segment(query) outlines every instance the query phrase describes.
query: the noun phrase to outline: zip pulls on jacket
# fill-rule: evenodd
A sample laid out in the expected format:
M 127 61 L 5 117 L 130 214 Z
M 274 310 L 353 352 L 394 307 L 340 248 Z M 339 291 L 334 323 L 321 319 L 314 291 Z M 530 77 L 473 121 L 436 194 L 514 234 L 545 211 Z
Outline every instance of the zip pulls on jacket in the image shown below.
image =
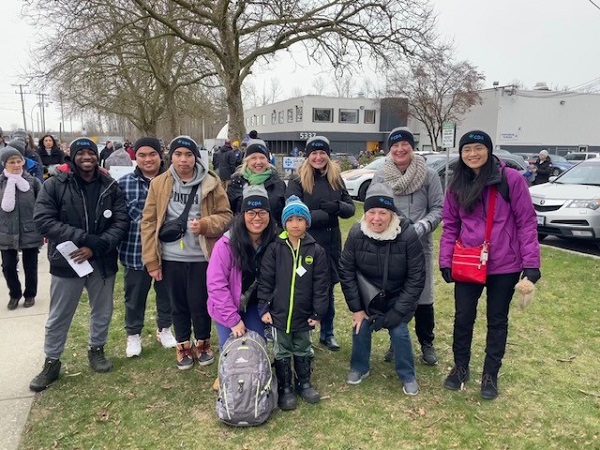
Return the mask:
M 290 249 L 292 254 L 293 259 L 292 272 L 292 277 L 290 289 L 289 309 L 288 316 L 286 324 L 286 333 L 291 333 L 291 324 L 293 312 L 294 302 L 295 283 L 297 270 L 301 263 L 302 258 L 300 254 L 301 240 L 302 239 L 298 240 L 298 246 L 295 251 L 287 236 L 287 232 L 284 231 L 285 235 L 285 241 L 287 245 Z

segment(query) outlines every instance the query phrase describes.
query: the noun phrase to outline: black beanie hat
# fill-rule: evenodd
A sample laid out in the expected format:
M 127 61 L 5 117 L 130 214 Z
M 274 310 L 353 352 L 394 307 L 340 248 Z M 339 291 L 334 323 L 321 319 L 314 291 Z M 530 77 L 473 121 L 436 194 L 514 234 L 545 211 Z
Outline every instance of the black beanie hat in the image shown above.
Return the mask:
M 384 208 L 390 210 L 395 213 L 397 212 L 394 202 L 392 189 L 388 186 L 382 183 L 375 184 L 371 184 L 367 191 L 364 203 L 364 212 L 366 212 L 370 209 L 375 208 Z
M 242 212 L 254 209 L 262 209 L 270 211 L 270 205 L 266 188 L 262 185 L 246 185 L 243 190 Z
M 250 139 L 258 139 L 258 132 L 255 130 L 251 130 L 248 135 Z
M 248 141 L 247 146 L 245 152 L 245 157 L 247 157 L 254 153 L 260 153 L 264 155 L 269 160 L 269 151 L 264 141 L 259 139 L 253 139 Z
M 330 141 L 326 137 L 322 136 L 314 136 L 307 140 L 306 144 L 305 153 L 306 158 L 312 151 L 319 150 L 326 152 L 329 157 L 331 152 L 330 147 Z
M 489 135 L 483 131 L 477 130 L 472 131 L 468 132 L 462 136 L 459 142 L 459 153 L 461 153 L 463 146 L 468 144 L 475 143 L 480 143 L 486 146 L 490 153 L 493 149 L 492 141 Z
M 98 149 L 96 143 L 90 139 L 86 137 L 81 137 L 74 140 L 70 143 L 70 159 L 74 160 L 76 153 L 83 149 L 87 149 L 92 150 L 98 157 Z
M 414 150 L 415 144 L 414 137 L 412 133 L 408 130 L 401 127 L 397 127 L 392 130 L 388 136 L 387 145 L 388 143 L 388 150 L 397 142 L 407 141 L 411 146 Z
M 196 157 L 197 159 L 201 158 L 197 144 L 191 137 L 183 135 L 177 137 L 172 140 L 169 146 L 169 156 L 171 156 L 176 149 L 182 147 L 189 149 Z
M 158 138 L 152 137 L 142 137 L 137 140 L 134 145 L 134 153 L 136 153 L 141 147 L 148 146 L 152 148 L 161 155 L 162 153 L 162 147 L 160 142 Z

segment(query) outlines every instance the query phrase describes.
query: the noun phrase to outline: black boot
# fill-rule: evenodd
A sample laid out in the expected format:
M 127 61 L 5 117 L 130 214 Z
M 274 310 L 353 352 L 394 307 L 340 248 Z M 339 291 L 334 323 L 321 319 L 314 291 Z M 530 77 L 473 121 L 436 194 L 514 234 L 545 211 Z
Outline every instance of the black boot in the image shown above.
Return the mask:
M 292 387 L 292 377 L 291 358 L 283 358 L 285 359 L 275 360 L 274 364 L 278 383 L 278 405 L 281 410 L 294 410 L 297 406 L 297 399 Z
M 94 371 L 101 373 L 105 373 L 110 371 L 113 366 L 111 361 L 106 358 L 104 354 L 104 350 L 103 346 L 98 346 L 96 347 L 90 347 L 88 351 L 88 358 L 90 366 Z
M 29 386 L 32 391 L 36 392 L 40 392 L 46 389 L 53 382 L 58 379 L 60 371 L 61 365 L 61 361 L 58 359 L 46 358 L 42 371 L 31 381 Z
M 483 374 L 482 378 L 481 391 L 481 398 L 488 400 L 494 400 L 498 395 L 498 384 L 497 375 L 487 374 Z
M 312 358 L 309 356 L 294 356 L 294 368 L 296 375 L 296 391 L 307 403 L 318 403 L 320 400 L 320 395 L 313 387 L 310 380 L 311 372 Z

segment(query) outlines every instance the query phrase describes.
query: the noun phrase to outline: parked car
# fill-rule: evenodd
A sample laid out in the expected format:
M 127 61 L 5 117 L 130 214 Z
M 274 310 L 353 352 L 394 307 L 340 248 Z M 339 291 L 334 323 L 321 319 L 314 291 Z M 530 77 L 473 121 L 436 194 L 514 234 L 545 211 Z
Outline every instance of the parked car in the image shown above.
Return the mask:
M 569 152 L 565 157 L 567 161 L 581 161 L 594 158 L 600 158 L 600 153 L 588 152 Z
M 342 162 L 345 161 L 354 169 L 358 169 L 359 167 L 359 163 L 357 159 L 354 155 L 346 153 L 331 153 L 331 159 L 335 162 L 337 162 L 341 165 Z
M 563 238 L 595 240 L 600 240 L 600 157 L 583 161 L 549 182 L 544 184 L 530 187 L 530 192 L 537 217 L 539 241 L 550 235 L 554 235 Z
M 568 161 L 565 157 L 555 154 L 550 154 L 549 156 L 551 163 L 553 167 L 551 172 L 551 176 L 557 176 L 574 166 L 579 161 Z M 539 157 L 539 153 L 515 153 L 515 155 L 521 156 L 531 165 L 533 165 Z
M 341 175 L 343 179 L 350 196 L 359 199 L 360 201 L 364 201 L 366 194 L 366 192 L 376 171 L 382 168 L 385 160 L 385 155 L 377 157 L 363 168 L 345 171 Z

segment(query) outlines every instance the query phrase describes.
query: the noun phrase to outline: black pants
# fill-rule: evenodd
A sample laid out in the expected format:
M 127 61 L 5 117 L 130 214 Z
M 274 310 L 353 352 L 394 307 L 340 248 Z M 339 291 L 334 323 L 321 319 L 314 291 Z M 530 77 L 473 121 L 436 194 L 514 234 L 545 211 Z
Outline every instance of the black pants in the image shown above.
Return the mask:
M 514 286 L 518 281 L 520 272 L 508 274 L 496 275 L 489 275 L 485 285 L 487 292 L 487 323 L 486 354 L 483 373 L 496 376 L 501 366 L 506 347 L 508 328 L 508 316 L 510 303 L 514 292 Z M 484 285 L 456 282 L 455 287 L 455 314 L 453 348 L 455 364 L 461 366 L 468 367 L 470 361 L 473 332 L 477 309 L 478 301 L 483 291 Z
M 177 342 L 184 342 L 190 340 L 191 334 L 191 328 L 193 324 L 195 339 L 202 340 L 210 338 L 211 326 L 211 319 L 207 310 L 207 302 L 208 296 L 206 284 L 206 271 L 208 266 L 208 262 L 178 262 L 162 260 L 162 267 L 163 280 L 171 302 L 171 313 Z
M 434 315 L 434 304 L 428 304 L 426 305 L 418 305 L 414 315 L 415 323 L 415 332 L 420 345 L 428 344 L 432 344 L 435 338 L 434 331 L 435 324 Z
M 20 299 L 23 295 L 25 298 L 36 297 L 37 293 L 38 277 L 38 255 L 39 249 L 37 248 L 21 249 L 25 276 L 25 290 L 23 293 L 17 270 L 18 260 L 18 250 L 1 250 L 2 264 L 2 271 L 8 285 L 10 298 Z
M 133 335 L 140 334 L 143 330 L 147 299 L 152 283 L 152 279 L 146 270 L 136 270 L 125 268 L 124 273 L 125 305 L 125 328 L 128 335 Z M 158 282 L 154 282 L 154 289 L 156 297 L 157 323 L 158 329 L 169 328 L 172 323 L 170 302 L 168 294 L 163 281 Z

